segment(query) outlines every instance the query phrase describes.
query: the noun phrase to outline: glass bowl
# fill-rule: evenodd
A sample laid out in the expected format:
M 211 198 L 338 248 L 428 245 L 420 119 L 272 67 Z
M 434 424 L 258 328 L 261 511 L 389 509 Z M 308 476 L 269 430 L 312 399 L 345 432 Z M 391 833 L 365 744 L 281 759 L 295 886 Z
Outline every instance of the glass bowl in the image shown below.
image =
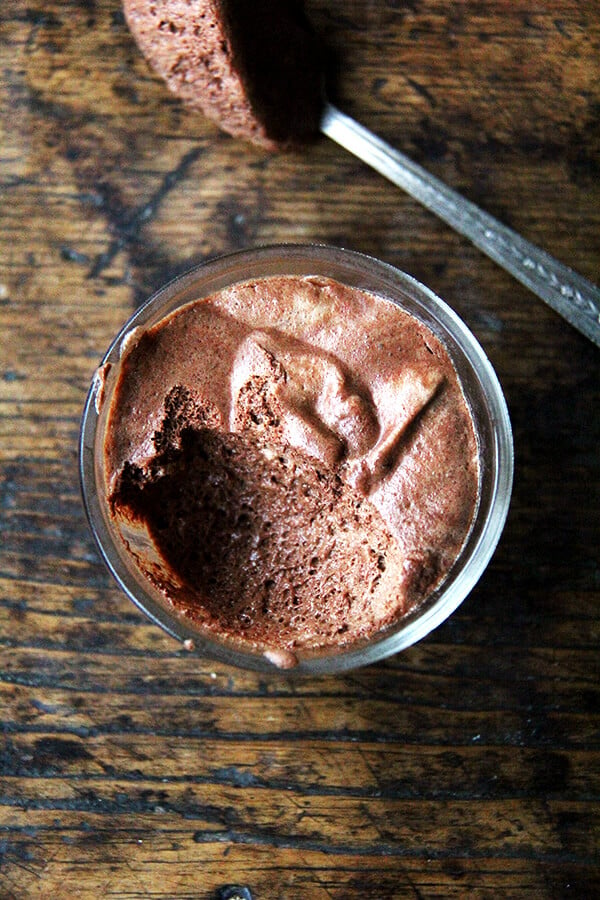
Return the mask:
M 214 259 L 195 268 L 160 289 L 126 323 L 111 344 L 93 380 L 83 412 L 80 443 L 80 472 L 83 498 L 90 525 L 102 557 L 122 590 L 152 621 L 199 653 L 234 665 L 260 671 L 282 671 L 262 652 L 206 632 L 176 611 L 136 566 L 109 511 L 103 460 L 103 450 L 108 408 L 119 374 L 120 353 L 133 329 L 147 329 L 181 306 L 239 282 L 276 275 L 323 276 L 386 298 L 425 323 L 444 345 L 454 365 L 473 418 L 479 449 L 480 474 L 479 501 L 471 531 L 454 565 L 440 586 L 422 603 L 391 627 L 360 644 L 300 653 L 293 673 L 314 675 L 339 672 L 374 662 L 403 650 L 423 638 L 453 613 L 473 588 L 487 566 L 500 537 L 508 513 L 513 477 L 513 443 L 508 411 L 498 379 L 477 340 L 450 307 L 425 286 L 390 265 L 363 254 L 324 245 L 289 245 L 260 247 Z

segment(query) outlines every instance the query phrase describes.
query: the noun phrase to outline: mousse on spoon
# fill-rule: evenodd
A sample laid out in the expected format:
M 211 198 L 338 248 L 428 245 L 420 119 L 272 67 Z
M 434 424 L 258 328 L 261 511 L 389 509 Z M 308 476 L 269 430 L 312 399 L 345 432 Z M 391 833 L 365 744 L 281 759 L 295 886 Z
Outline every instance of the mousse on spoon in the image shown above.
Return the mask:
M 496 220 L 326 101 L 324 96 L 322 56 L 318 42 L 305 16 L 302 0 L 194 0 L 123 0 L 126 20 L 141 50 L 172 91 L 190 107 L 200 110 L 227 132 L 273 150 L 296 144 L 321 131 L 396 184 L 469 240 L 566 319 L 594 343 L 600 347 L 600 290 L 592 283 Z

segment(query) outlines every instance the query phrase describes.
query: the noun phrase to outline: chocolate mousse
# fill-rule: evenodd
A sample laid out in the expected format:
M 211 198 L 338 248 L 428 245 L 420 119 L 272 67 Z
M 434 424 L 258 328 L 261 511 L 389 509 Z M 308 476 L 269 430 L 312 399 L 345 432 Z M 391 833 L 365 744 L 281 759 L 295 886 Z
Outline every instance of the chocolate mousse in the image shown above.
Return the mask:
M 478 449 L 471 416 L 455 371 L 444 346 L 425 325 L 390 301 L 320 276 L 275 276 L 239 283 L 180 308 L 149 329 L 132 332 L 124 341 L 116 386 L 108 411 L 104 465 L 111 513 L 118 528 L 140 527 L 148 533 L 151 555 L 129 548 L 140 570 L 180 613 L 214 636 L 263 653 L 281 666 L 293 665 L 296 653 L 356 644 L 391 626 L 420 604 L 447 576 L 468 534 L 478 500 Z
M 302 0 L 253 0 L 124 0 L 124 11 L 128 25 L 139 47 L 151 65 L 165 80 L 169 88 L 188 106 L 201 111 L 230 134 L 273 149 L 300 142 L 317 133 L 323 103 L 322 70 L 319 46 L 304 14 Z

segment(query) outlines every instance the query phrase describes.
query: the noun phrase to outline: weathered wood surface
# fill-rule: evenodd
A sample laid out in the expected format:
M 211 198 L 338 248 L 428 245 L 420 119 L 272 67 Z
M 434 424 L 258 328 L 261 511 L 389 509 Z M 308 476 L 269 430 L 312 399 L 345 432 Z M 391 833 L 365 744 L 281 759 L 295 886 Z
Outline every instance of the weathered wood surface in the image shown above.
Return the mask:
M 0 10 L 0 621 L 0 716 L 3 726 L 0 772 L 0 897 L 220 897 L 226 884 L 247 885 L 256 900 L 281 898 L 590 897 L 600 894 L 599 605 L 600 353 L 544 305 L 407 197 L 324 138 L 304 151 L 278 157 L 235 142 L 180 107 L 148 70 L 127 33 L 117 0 L 3 0 Z M 505 388 L 516 435 L 516 483 L 507 529 L 487 575 L 453 618 L 421 644 L 382 664 L 336 678 L 295 681 L 261 678 L 188 654 L 143 618 L 113 586 L 94 549 L 80 503 L 76 459 L 79 416 L 94 367 L 122 321 L 154 288 L 192 263 L 226 250 L 277 241 L 324 241 L 375 254 L 425 281 L 455 307 L 483 342 Z M 341 107 L 536 243 L 597 282 L 600 275 L 600 4 L 587 0 L 488 0 L 478 3 L 310 0 L 308 7 L 332 54 L 333 95 Z

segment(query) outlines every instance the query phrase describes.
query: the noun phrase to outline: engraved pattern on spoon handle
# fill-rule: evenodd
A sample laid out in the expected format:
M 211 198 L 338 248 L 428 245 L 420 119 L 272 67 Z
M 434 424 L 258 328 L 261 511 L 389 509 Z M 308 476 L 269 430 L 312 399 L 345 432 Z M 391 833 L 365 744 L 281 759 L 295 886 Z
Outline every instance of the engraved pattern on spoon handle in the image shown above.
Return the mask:
M 400 187 L 470 241 L 544 301 L 600 348 L 600 289 L 586 279 L 510 229 L 447 186 L 441 181 L 332 105 L 326 104 L 320 126 L 322 132 Z

